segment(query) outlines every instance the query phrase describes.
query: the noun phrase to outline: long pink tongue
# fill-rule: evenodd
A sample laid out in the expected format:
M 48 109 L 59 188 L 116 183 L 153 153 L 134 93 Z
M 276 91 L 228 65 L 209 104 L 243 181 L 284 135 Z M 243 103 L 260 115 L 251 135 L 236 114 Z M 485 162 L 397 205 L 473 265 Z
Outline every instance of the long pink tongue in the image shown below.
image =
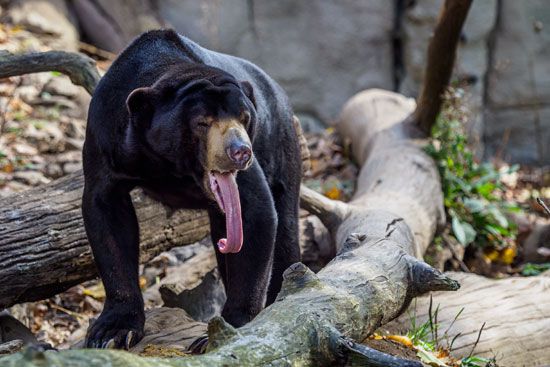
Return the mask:
M 243 236 L 241 210 L 239 192 L 235 177 L 235 174 L 227 173 L 216 173 L 215 175 L 223 202 L 226 219 L 226 227 L 227 239 L 223 238 L 219 240 L 218 245 L 220 252 L 225 253 L 236 253 L 240 251 L 243 243 Z

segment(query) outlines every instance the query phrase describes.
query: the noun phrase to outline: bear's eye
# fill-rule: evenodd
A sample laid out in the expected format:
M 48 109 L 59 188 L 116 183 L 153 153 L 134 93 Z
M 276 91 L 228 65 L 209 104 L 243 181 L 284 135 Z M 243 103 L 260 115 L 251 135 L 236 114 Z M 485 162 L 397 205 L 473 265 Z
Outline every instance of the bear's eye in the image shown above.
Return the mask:
M 196 121 L 196 122 L 199 127 L 208 128 L 209 126 L 208 121 L 205 119 L 200 119 Z
M 249 124 L 251 119 L 251 115 L 250 112 L 246 111 L 244 111 L 241 115 L 241 120 L 244 126 L 247 127 L 248 127 Z

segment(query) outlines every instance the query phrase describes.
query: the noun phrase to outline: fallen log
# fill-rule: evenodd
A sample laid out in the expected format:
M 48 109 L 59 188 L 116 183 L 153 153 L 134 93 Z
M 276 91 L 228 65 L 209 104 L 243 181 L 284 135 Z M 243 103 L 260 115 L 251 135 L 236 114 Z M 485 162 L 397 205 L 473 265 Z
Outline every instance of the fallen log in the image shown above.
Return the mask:
M 448 346 L 456 335 L 460 334 L 452 344 L 452 353 L 454 357 L 461 358 L 468 357 L 473 350 L 475 355 L 490 358 L 496 357 L 499 367 L 513 367 L 517 366 L 532 367 L 550 364 L 550 343 L 548 339 L 548 331 L 550 327 L 550 272 L 539 276 L 523 278 L 515 277 L 498 280 L 486 278 L 475 274 L 459 273 L 448 274 L 461 283 L 461 289 L 455 294 L 437 292 L 433 294 L 432 314 L 438 308 L 437 318 L 439 338 L 442 344 Z M 410 327 L 410 315 L 416 315 L 416 324 L 420 325 L 429 319 L 430 297 L 420 297 L 411 305 L 408 314 L 404 314 L 386 327 L 392 330 L 407 331 Z M 477 345 L 476 340 L 483 324 L 485 324 Z M 447 337 L 443 336 L 447 330 Z
M 0 202 L 0 294 L 0 308 L 23 302 L 38 300 L 50 297 L 86 280 L 98 277 L 84 228 L 81 213 L 81 200 L 83 185 L 83 177 L 81 172 L 77 172 L 49 184 L 4 198 Z M 135 190 L 132 195 L 140 223 L 140 261 L 145 262 L 162 252 L 174 247 L 197 242 L 209 234 L 209 220 L 206 212 L 195 210 L 181 210 L 173 212 L 148 198 L 140 190 Z

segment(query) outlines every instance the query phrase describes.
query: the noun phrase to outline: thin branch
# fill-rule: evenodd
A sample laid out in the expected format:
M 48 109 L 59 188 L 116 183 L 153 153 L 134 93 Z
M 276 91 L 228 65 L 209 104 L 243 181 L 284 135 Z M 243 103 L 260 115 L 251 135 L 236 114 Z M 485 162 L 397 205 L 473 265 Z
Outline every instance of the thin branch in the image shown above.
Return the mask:
M 324 225 L 328 228 L 331 233 L 336 233 L 335 229 L 342 223 L 349 211 L 349 205 L 342 202 L 330 199 L 303 185 L 301 185 L 300 192 L 300 206 L 311 214 L 317 215 Z
M 440 110 L 442 102 L 442 95 L 450 80 L 455 59 L 456 51 L 462 28 L 471 4 L 472 0 L 446 0 L 441 10 L 438 21 L 428 47 L 427 64 L 421 92 L 418 100 L 418 104 L 413 116 L 412 122 L 424 136 L 429 136 L 433 125 Z
M 468 357 L 471 357 L 473 355 L 474 351 L 478 344 L 479 343 L 482 332 L 486 324 L 486 322 L 485 321 L 482 325 L 481 329 L 480 329 L 476 340 Z
M 550 209 L 540 197 L 537 197 L 536 200 L 539 205 L 543 208 L 546 213 L 550 216 Z
M 60 51 L 49 51 L 47 52 L 24 54 L 12 54 L 5 52 L 0 52 L 0 78 L 5 78 L 24 74 L 42 72 L 57 71 L 69 76 L 72 82 L 85 88 L 88 93 L 92 94 L 100 79 L 94 60 L 82 54 Z

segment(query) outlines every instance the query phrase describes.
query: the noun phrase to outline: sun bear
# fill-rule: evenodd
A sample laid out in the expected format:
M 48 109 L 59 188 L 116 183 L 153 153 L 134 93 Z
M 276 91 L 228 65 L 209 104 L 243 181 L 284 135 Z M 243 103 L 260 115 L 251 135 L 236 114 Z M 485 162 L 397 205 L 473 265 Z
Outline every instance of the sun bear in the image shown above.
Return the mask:
M 82 206 L 85 228 L 97 267 L 106 291 L 104 310 L 88 331 L 86 346 L 100 348 L 130 348 L 143 337 L 144 317 L 143 302 L 138 282 L 139 228 L 129 191 L 137 187 L 142 188 L 146 194 L 172 208 L 199 208 L 208 210 L 212 238 L 227 299 L 221 315 L 236 328 L 250 321 L 265 305 L 273 302 L 280 289 L 284 270 L 299 260 L 298 213 L 301 164 L 299 141 L 293 122 L 293 113 L 287 97 L 279 85 L 257 66 L 243 59 L 208 50 L 171 30 L 159 30 L 145 33 L 132 42 L 113 63 L 96 88 L 90 105 L 83 156 L 85 183 Z

